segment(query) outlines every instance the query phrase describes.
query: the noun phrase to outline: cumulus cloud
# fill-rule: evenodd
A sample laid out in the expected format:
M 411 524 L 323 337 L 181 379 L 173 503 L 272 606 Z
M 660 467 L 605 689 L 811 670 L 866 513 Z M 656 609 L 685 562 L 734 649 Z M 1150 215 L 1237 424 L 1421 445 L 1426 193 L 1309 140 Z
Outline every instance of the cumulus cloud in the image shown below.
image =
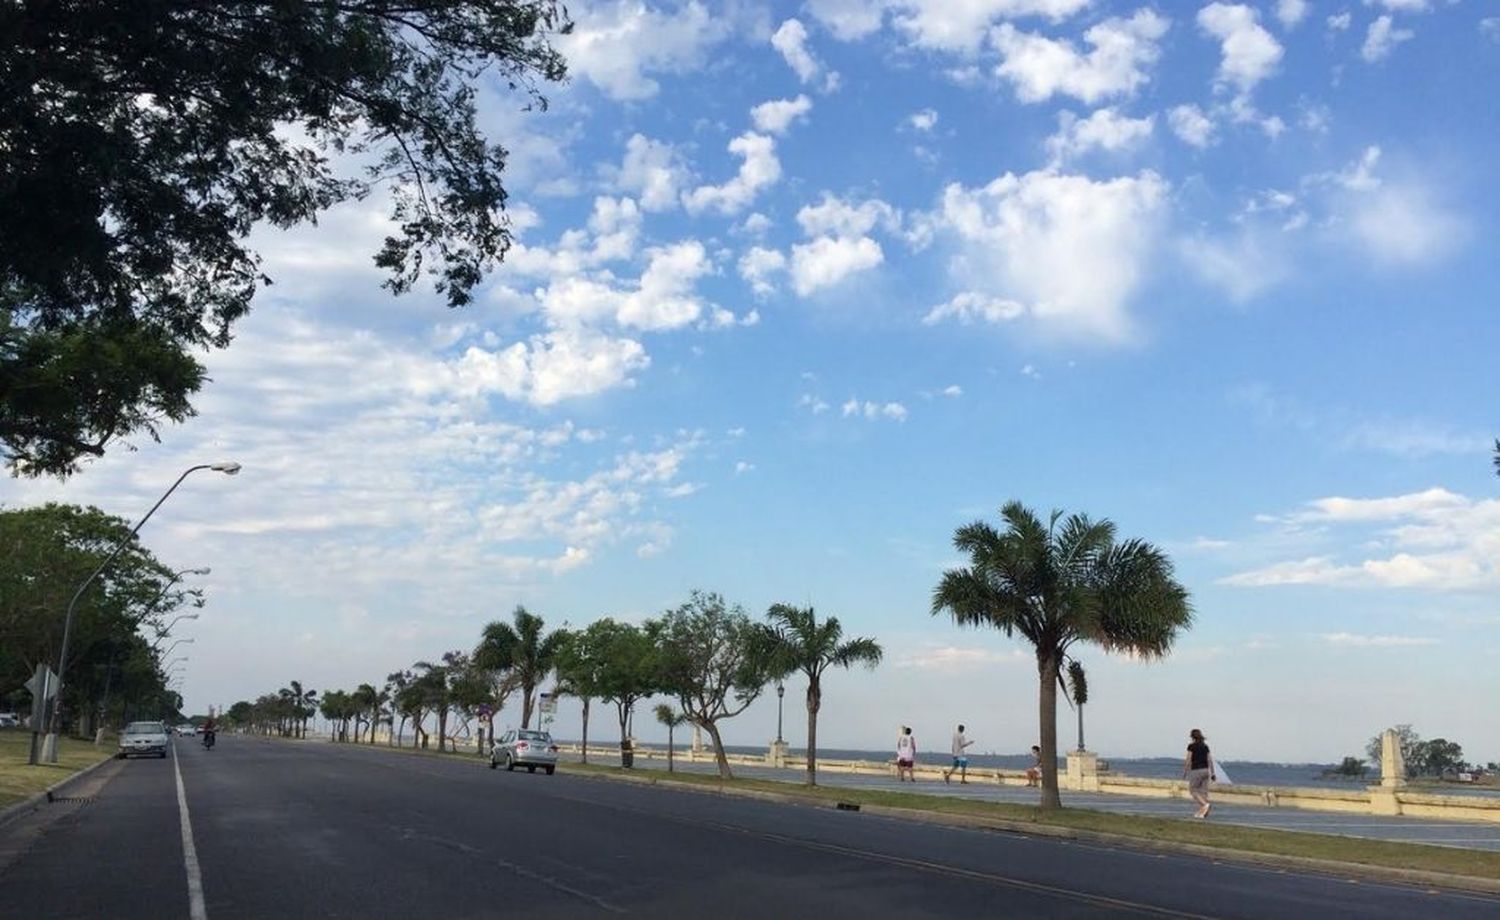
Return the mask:
M 922 320 L 925 325 L 932 325 L 951 320 L 964 325 L 969 325 L 977 322 L 998 324 L 1018 319 L 1026 314 L 1026 306 L 1013 300 L 998 298 L 975 292 L 963 292 L 944 303 L 931 308 Z
M 677 206 L 679 196 L 690 180 L 690 171 L 682 155 L 670 144 L 653 140 L 640 134 L 634 134 L 627 142 L 625 156 L 617 177 L 617 185 L 620 190 L 635 193 L 643 210 L 654 212 L 667 210 Z
M 1373 648 L 1410 647 L 1436 645 L 1439 641 L 1433 638 L 1392 635 L 1366 635 L 1343 632 L 1320 634 L 1321 640 L 1327 644 L 1340 647 Z
M 890 5 L 894 12 L 894 23 L 916 48 L 972 55 L 978 50 L 987 29 L 998 20 L 1028 16 L 1043 16 L 1055 22 L 1066 18 L 1090 5 L 1091 0 L 897 0 Z
M 867 235 L 878 226 L 892 233 L 900 229 L 900 215 L 892 206 L 878 199 L 872 199 L 856 204 L 852 204 L 825 191 L 820 202 L 800 209 L 796 218 L 804 233 L 810 236 L 827 235 L 854 237 Z
M 1224 584 L 1249 587 L 1312 585 L 1369 588 L 1399 588 L 1434 591 L 1491 590 L 1500 585 L 1500 500 L 1475 500 L 1436 486 L 1421 492 L 1370 499 L 1331 497 L 1317 500 L 1286 516 L 1268 517 L 1266 522 L 1331 541 L 1344 539 L 1344 558 L 1332 553 L 1282 561 L 1221 579 Z
M 846 418 L 861 418 L 872 421 L 881 419 L 904 422 L 908 415 L 908 411 L 902 404 L 895 402 L 880 403 L 851 398 L 841 405 L 841 415 Z
M 1205 148 L 1214 142 L 1214 132 L 1215 126 L 1213 120 L 1194 104 L 1184 104 L 1172 108 L 1168 115 L 1168 122 L 1174 134 L 1185 143 L 1198 148 Z
M 767 134 L 780 135 L 785 133 L 792 122 L 805 117 L 812 107 L 812 101 L 805 95 L 799 95 L 794 99 L 771 100 L 756 106 L 751 110 L 752 121 L 757 131 Z
M 749 283 L 756 296 L 765 297 L 775 293 L 774 277 L 785 271 L 787 263 L 786 257 L 778 250 L 755 246 L 744 253 L 737 264 L 741 277 Z
M 1072 42 L 1021 31 L 1006 22 L 990 32 L 990 42 L 1003 59 L 995 69 L 996 75 L 1011 82 L 1022 102 L 1042 102 L 1057 94 L 1069 95 L 1089 105 L 1113 96 L 1128 96 L 1150 79 L 1146 70 L 1157 61 L 1160 52 L 1157 43 L 1169 27 L 1169 20 L 1144 8 L 1129 18 L 1109 18 L 1091 27 L 1082 35 L 1092 50 L 1081 52 Z
M 935 109 L 927 108 L 912 114 L 907 121 L 917 131 L 926 133 L 932 131 L 938 122 L 940 116 Z
M 876 267 L 884 261 L 883 250 L 876 241 L 868 237 L 837 237 L 825 236 L 792 247 L 790 271 L 794 290 L 801 296 L 806 296 L 820 289 L 838 284 L 850 276 Z
M 1020 176 L 1008 173 L 977 189 L 953 183 L 944 190 L 937 223 L 958 241 L 962 257 L 957 272 L 985 285 L 969 284 L 969 294 L 928 315 L 930 320 L 974 316 L 1010 318 L 1019 303 L 1027 319 L 1044 332 L 1067 337 L 1119 342 L 1132 338 L 1133 324 L 1125 308 L 1145 272 L 1169 186 L 1153 171 L 1103 181 L 1041 170 Z
M 1115 108 L 1101 108 L 1083 119 L 1066 110 L 1058 114 L 1059 127 L 1057 133 L 1048 138 L 1046 145 L 1053 164 L 1059 164 L 1097 150 L 1108 152 L 1121 152 L 1144 144 L 1152 135 L 1155 123 L 1155 115 L 1137 118 L 1121 115 Z
M 730 34 L 726 20 L 712 15 L 698 0 L 691 0 L 674 11 L 655 9 L 645 3 L 591 2 L 569 4 L 575 26 L 570 34 L 554 36 L 555 44 L 568 61 L 570 75 L 590 82 L 616 100 L 639 100 L 655 96 L 660 87 L 647 73 L 686 73 L 703 66 L 709 51 Z
M 941 395 L 951 398 L 956 398 L 963 395 L 963 390 L 961 386 L 955 384 L 947 387 L 941 391 Z
M 775 184 L 781 178 L 781 166 L 776 154 L 774 140 L 768 136 L 752 132 L 747 132 L 733 139 L 728 146 L 729 152 L 740 157 L 742 161 L 736 176 L 721 185 L 702 185 L 684 194 L 683 201 L 688 210 L 694 214 L 707 210 L 716 210 L 724 214 L 734 214 L 744 209 L 763 190 Z
M 1368 63 L 1378 62 L 1389 56 L 1397 45 L 1413 38 L 1416 34 L 1412 30 L 1395 28 L 1391 15 L 1378 16 L 1370 25 L 1360 51 L 1362 59 Z
M 1247 94 L 1259 83 L 1274 73 L 1283 55 L 1283 48 L 1269 32 L 1259 25 L 1257 11 L 1248 5 L 1214 2 L 1202 8 L 1196 16 L 1200 28 L 1220 41 L 1222 58 L 1218 73 L 1218 82 L 1235 86 L 1242 95 Z
M 1353 229 L 1352 238 L 1383 263 L 1395 266 L 1425 264 L 1448 256 L 1464 238 L 1467 226 L 1458 216 L 1436 202 L 1433 190 L 1417 176 L 1394 181 L 1384 178 L 1378 171 L 1382 156 L 1381 148 L 1373 145 L 1365 149 L 1357 160 L 1340 172 L 1309 177 L 1309 185 L 1333 185 L 1344 193 L 1335 203 L 1340 219 Z
M 815 82 L 824 72 L 824 66 L 807 46 L 808 34 L 805 26 L 798 19 L 785 20 L 771 37 L 771 43 L 804 84 Z M 824 79 L 824 88 L 831 89 L 837 86 L 838 77 L 836 73 L 828 72 Z
M 1276 16 L 1285 28 L 1290 29 L 1299 24 L 1306 16 L 1309 11 L 1309 5 L 1307 0 L 1278 0 L 1276 7 Z

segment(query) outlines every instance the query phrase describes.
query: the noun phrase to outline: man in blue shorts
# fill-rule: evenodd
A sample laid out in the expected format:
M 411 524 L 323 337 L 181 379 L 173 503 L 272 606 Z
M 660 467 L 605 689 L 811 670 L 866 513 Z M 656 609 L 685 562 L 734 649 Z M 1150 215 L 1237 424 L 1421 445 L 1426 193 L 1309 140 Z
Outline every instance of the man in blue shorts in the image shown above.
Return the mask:
M 966 775 L 967 763 L 966 748 L 974 742 L 965 738 L 965 726 L 960 724 L 953 736 L 952 745 L 953 764 L 951 768 L 943 773 L 945 784 L 950 782 L 950 775 L 955 772 L 959 772 L 961 784 L 967 784 Z

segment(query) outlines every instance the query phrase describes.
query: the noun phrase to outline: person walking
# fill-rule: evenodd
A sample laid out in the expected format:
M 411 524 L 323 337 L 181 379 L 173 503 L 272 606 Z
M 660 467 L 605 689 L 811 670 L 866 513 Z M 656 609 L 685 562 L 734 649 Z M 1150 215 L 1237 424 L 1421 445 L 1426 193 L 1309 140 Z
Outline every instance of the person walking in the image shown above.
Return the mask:
M 906 778 L 915 784 L 914 766 L 917 750 L 916 741 L 909 726 L 904 726 L 902 732 L 898 737 L 896 753 L 898 782 Z
M 1199 806 L 1193 817 L 1200 819 L 1206 818 L 1212 808 L 1209 796 L 1209 784 L 1215 777 L 1212 755 L 1202 731 L 1194 727 L 1190 733 L 1190 740 L 1184 762 L 1183 775 L 1187 780 L 1190 797 Z
M 959 772 L 961 784 L 967 784 L 966 776 L 967 762 L 966 750 L 973 742 L 967 739 L 965 735 L 965 725 L 960 724 L 953 736 L 952 743 L 952 750 L 953 762 L 951 767 L 942 774 L 946 785 L 950 782 L 950 778 L 953 772 Z

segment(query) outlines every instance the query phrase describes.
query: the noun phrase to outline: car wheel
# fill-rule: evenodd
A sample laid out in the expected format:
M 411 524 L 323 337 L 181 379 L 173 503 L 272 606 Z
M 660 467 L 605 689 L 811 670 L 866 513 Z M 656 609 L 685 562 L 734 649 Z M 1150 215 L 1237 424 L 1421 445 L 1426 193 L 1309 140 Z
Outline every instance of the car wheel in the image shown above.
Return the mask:
M 498 765 L 492 756 L 489 762 L 489 768 L 493 770 L 497 768 Z
M 547 766 L 545 769 L 546 774 L 550 776 L 554 774 L 555 770 L 555 766 Z
M 127 756 L 124 752 L 116 754 L 117 759 L 125 760 Z
M 515 768 L 515 764 L 511 756 L 507 753 L 506 762 L 506 767 L 507 771 L 513 772 Z
M 528 765 L 527 769 L 529 774 L 534 774 L 537 768 L 533 765 Z
M 160 759 L 166 759 L 168 754 L 164 751 L 159 753 L 159 755 L 158 755 Z

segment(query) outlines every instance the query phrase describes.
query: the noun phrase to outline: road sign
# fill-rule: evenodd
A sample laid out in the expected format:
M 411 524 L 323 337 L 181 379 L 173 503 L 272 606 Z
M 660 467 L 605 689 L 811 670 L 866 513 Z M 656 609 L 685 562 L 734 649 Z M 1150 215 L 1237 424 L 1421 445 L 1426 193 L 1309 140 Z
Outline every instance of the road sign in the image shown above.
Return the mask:
M 556 714 L 556 698 L 554 694 L 543 692 L 539 695 L 538 710 L 541 714 L 548 715 Z
M 47 664 L 38 664 L 32 679 L 28 679 L 23 685 L 32 695 L 34 700 L 48 700 L 56 696 L 58 691 L 56 676 Z

